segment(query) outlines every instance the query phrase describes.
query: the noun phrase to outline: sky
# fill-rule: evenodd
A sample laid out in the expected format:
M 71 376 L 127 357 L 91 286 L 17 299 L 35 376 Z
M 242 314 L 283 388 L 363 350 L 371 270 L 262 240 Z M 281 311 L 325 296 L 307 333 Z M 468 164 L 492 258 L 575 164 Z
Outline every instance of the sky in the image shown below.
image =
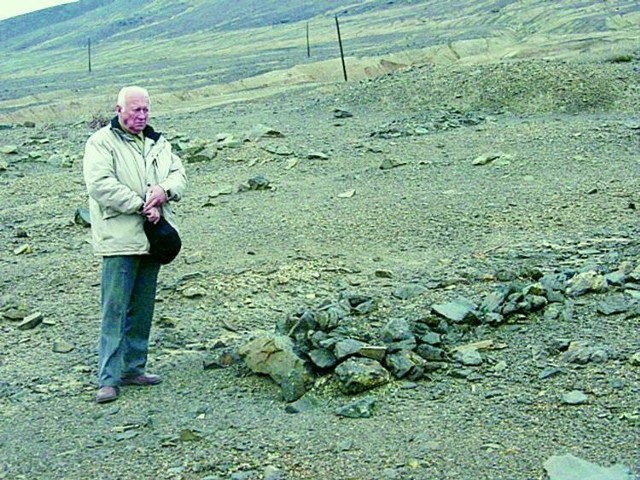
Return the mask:
M 0 0 L 0 20 L 27 13 L 53 6 L 68 3 L 72 3 L 77 0 Z

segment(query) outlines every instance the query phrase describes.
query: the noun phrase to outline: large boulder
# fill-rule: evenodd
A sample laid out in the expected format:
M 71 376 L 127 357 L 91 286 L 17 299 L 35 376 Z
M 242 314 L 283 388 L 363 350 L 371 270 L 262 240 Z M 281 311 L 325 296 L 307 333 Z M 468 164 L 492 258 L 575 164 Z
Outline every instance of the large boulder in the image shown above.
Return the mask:
M 295 353 L 292 339 L 286 336 L 275 334 L 265 334 L 240 347 L 239 354 L 244 360 L 246 365 L 255 373 L 267 375 L 275 381 L 281 388 L 284 399 L 290 402 L 299 398 L 306 392 L 306 386 L 311 382 L 311 377 L 305 361 Z

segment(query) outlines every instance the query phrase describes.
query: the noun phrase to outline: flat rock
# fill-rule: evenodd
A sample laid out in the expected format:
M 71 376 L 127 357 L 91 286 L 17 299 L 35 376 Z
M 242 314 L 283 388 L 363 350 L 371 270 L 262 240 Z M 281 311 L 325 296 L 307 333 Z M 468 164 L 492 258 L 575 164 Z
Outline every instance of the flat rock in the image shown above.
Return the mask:
M 27 330 L 32 329 L 39 325 L 43 320 L 43 316 L 41 312 L 35 312 L 23 318 L 23 320 L 16 327 L 20 330 Z
M 549 477 L 549 480 L 634 480 L 633 476 L 627 467 L 617 464 L 611 467 L 606 468 L 571 455 L 571 454 L 559 456 L 552 456 L 544 463 L 544 467 Z
M 562 395 L 562 403 L 569 405 L 578 405 L 586 403 L 588 399 L 587 395 L 583 392 L 579 390 L 573 390 Z
M 471 319 L 475 319 L 476 317 L 474 312 L 475 306 L 468 302 L 463 300 L 459 300 L 442 304 L 436 304 L 432 306 L 433 313 L 455 323 L 462 323 Z

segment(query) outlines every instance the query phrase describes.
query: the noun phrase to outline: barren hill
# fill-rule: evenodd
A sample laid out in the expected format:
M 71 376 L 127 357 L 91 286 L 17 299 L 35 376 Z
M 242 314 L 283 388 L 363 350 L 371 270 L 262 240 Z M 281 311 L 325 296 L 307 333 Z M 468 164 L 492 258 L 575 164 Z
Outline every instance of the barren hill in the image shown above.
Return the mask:
M 404 1 L 300 2 L 218 2 L 214 1 L 140 2 L 94 0 L 0 23 L 2 36 L 0 126 L 0 479 L 349 480 L 561 480 L 583 478 L 636 480 L 640 474 L 638 447 L 640 436 L 640 247 L 638 236 L 640 110 L 637 1 Z M 151 89 L 153 126 L 167 135 L 186 165 L 190 185 L 186 197 L 176 205 L 184 246 L 178 259 L 161 270 L 148 369 L 165 377 L 161 385 L 149 388 L 124 387 L 115 404 L 95 405 L 101 261 L 92 255 L 84 207 L 88 199 L 80 171 L 84 142 L 112 110 L 117 89 L 124 83 L 139 83 Z M 290 349 L 313 373 L 299 399 L 240 355 L 276 331 L 296 346 Z M 341 365 L 374 364 L 385 383 L 356 394 L 344 385 L 359 378 Z M 349 81 L 344 82 L 336 45 L 335 14 L 341 22 Z M 93 34 L 94 71 L 86 72 L 86 36 Z M 306 58 L 305 32 L 309 23 L 312 57 Z

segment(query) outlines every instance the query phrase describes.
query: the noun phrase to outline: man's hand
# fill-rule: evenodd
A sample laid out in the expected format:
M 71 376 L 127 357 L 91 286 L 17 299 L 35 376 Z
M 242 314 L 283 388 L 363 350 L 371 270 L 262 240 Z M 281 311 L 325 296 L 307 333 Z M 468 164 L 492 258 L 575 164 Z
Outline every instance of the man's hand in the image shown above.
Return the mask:
M 147 195 L 147 199 L 144 206 L 143 210 L 143 214 L 146 215 L 151 209 L 159 207 L 166 203 L 168 199 L 166 193 L 164 189 L 158 185 L 156 185 L 150 189 Z
M 148 209 L 144 209 L 147 211 L 143 211 L 143 214 L 149 222 L 156 224 L 160 219 L 161 215 L 160 209 L 157 207 L 152 207 Z

